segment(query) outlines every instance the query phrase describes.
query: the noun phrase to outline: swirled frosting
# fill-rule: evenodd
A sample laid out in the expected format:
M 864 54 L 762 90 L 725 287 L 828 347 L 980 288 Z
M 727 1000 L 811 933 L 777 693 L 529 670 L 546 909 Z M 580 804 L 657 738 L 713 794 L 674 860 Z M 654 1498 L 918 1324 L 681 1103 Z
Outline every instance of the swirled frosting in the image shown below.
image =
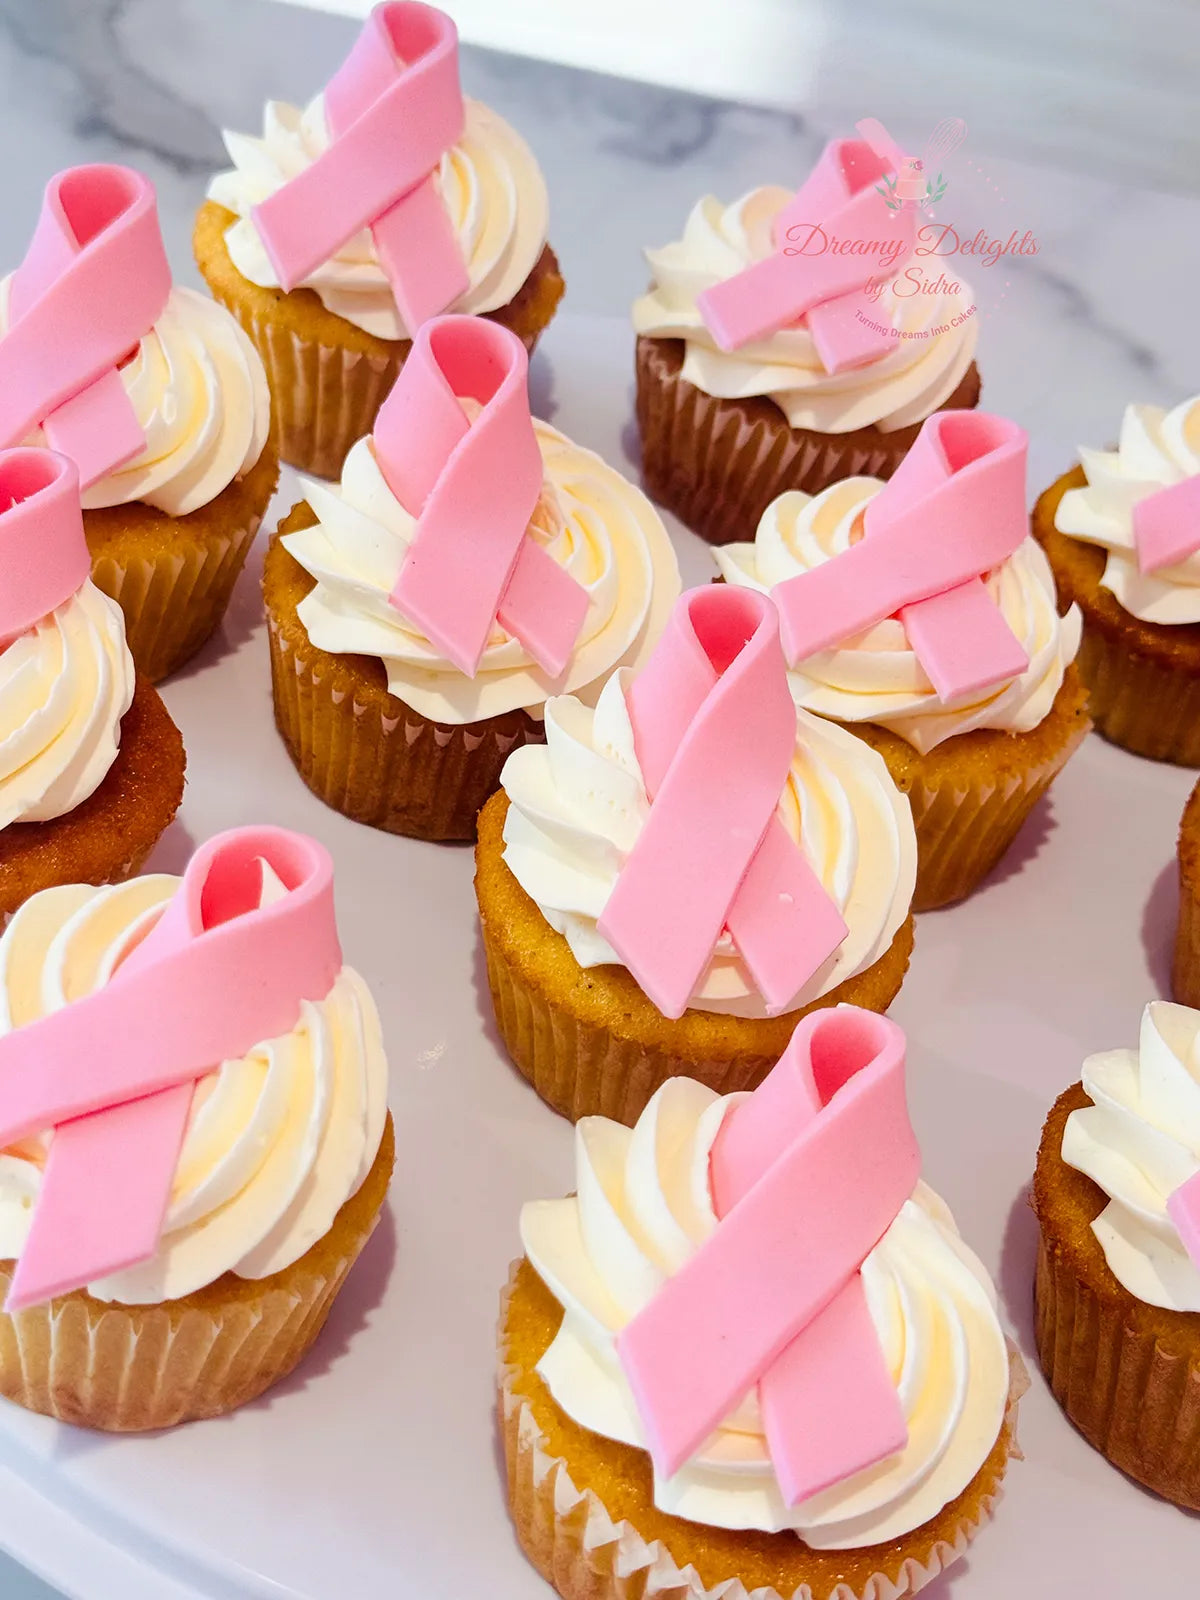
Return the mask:
M 1084 1061 L 1081 1083 L 1094 1105 L 1072 1112 L 1066 1122 L 1062 1147 L 1062 1160 L 1086 1174 L 1109 1196 L 1109 1204 L 1091 1225 L 1115 1277 L 1132 1295 L 1149 1304 L 1177 1311 L 1200 1312 L 1200 1275 L 1165 1208 L 1172 1192 L 1200 1170 L 1200 1011 L 1158 1000 L 1145 1006 L 1138 1048 L 1099 1053 Z
M 510 803 L 505 825 L 505 860 L 515 877 L 584 968 L 620 962 L 596 925 L 649 811 L 625 697 L 626 672 L 610 677 L 592 711 L 570 695 L 549 700 L 545 709 L 546 744 L 513 751 L 501 778 Z M 896 789 L 881 758 L 863 740 L 799 710 L 797 746 L 777 815 L 799 845 L 848 923 L 849 935 L 785 1009 L 805 1006 L 875 963 L 886 952 L 909 912 L 916 872 L 916 841 L 908 800 Z M 723 935 L 689 1004 L 694 1009 L 763 1017 L 763 1001 L 727 935 Z
M 1059 531 L 1107 550 L 1107 561 L 1101 581 L 1127 612 L 1146 622 L 1163 625 L 1200 623 L 1200 552 L 1173 566 L 1146 573 L 1139 571 L 1133 531 L 1133 508 L 1140 500 L 1200 472 L 1200 399 L 1198 395 L 1169 410 L 1156 406 L 1133 404 L 1126 407 L 1115 452 L 1081 448 L 1080 455 L 1088 486 L 1067 490 L 1057 506 L 1055 524 Z
M 469 288 L 448 311 L 481 314 L 507 305 L 525 282 L 547 244 L 548 200 L 541 170 L 524 140 L 498 114 L 476 101 L 465 100 L 466 122 L 462 139 L 444 155 L 435 178 L 455 231 L 469 275 Z M 238 216 L 225 235 L 231 261 L 243 276 L 262 287 L 279 287 L 278 279 L 250 214 L 253 208 L 309 166 L 330 144 L 322 96 L 316 96 L 304 111 L 284 102 L 267 102 L 261 139 L 228 132 L 223 137 L 234 168 L 213 178 L 208 197 Z M 410 338 L 367 229 L 350 239 L 303 284 L 317 293 L 327 310 L 377 338 L 395 340 Z
M 1009 1361 L 991 1283 L 982 1265 L 962 1242 L 943 1202 L 921 1183 L 862 1267 L 867 1302 L 906 1418 L 909 1439 L 904 1450 L 791 1508 L 785 1504 L 768 1454 L 756 1392 L 748 1395 L 694 1456 L 668 1481 L 655 1474 L 654 1499 L 663 1511 L 711 1526 L 777 1532 L 792 1528 L 813 1548 L 836 1549 L 877 1545 L 916 1529 L 954 1499 L 978 1472 L 1000 1434 L 1009 1390 Z M 521 1233 L 525 1254 L 564 1309 L 563 1323 L 537 1368 L 555 1401 L 575 1422 L 602 1436 L 645 1449 L 640 1420 L 616 1353 L 615 1338 L 669 1277 L 678 1271 L 717 1226 L 709 1189 L 709 1153 L 726 1111 L 741 1095 L 722 1097 L 688 1078 L 673 1078 L 656 1093 L 632 1130 L 601 1117 L 583 1118 L 576 1126 L 577 1193 L 568 1199 L 528 1203 L 521 1214 Z
M 633 304 L 633 326 L 639 335 L 683 339 L 685 346 L 682 378 L 712 397 L 733 399 L 766 396 L 775 402 L 791 426 L 838 435 L 871 425 L 887 432 L 922 421 L 953 395 L 973 360 L 977 338 L 972 296 L 960 280 L 957 293 L 921 293 L 902 274 L 878 301 L 879 320 L 899 330 L 885 354 L 865 364 L 833 376 L 825 371 L 804 320 L 730 353 L 718 349 L 697 308 L 697 295 L 771 254 L 773 218 L 793 196 L 784 188 L 769 186 L 755 189 L 727 207 L 709 195 L 697 202 L 688 218 L 682 239 L 646 253 L 652 273 L 652 288 Z
M 261 358 L 237 322 L 222 306 L 193 290 L 174 286 L 161 316 L 119 371 L 147 443 L 138 456 L 81 492 L 84 510 L 142 501 L 172 516 L 183 516 L 208 503 L 256 464 L 267 439 L 270 421 L 269 390 Z M 9 327 L 9 278 L 0 283 L 0 337 Z M 46 442 L 40 428 L 25 443 L 42 445 Z
M 616 665 L 636 665 L 653 645 L 680 590 L 679 567 L 660 518 L 644 495 L 592 452 L 572 443 L 548 424 L 533 421 L 544 467 L 544 489 L 530 525 L 531 534 L 588 590 L 589 609 L 570 662 L 560 680 L 549 680 L 522 645 L 497 624 L 473 679 L 465 676 L 388 600 L 415 530 L 415 521 L 388 487 L 368 436 L 349 452 L 339 486 L 304 479 L 304 493 L 318 520 L 315 526 L 285 535 L 282 543 L 317 582 L 297 610 L 312 643 L 327 652 L 375 655 L 384 663 L 390 692 L 426 718 L 459 726 L 524 707 L 536 716 L 552 693 L 594 691 Z
M 887 619 L 837 647 L 810 657 L 788 675 L 794 698 L 805 709 L 842 722 L 869 722 L 887 727 L 923 754 L 954 735 L 982 728 L 1027 732 L 1044 720 L 1080 647 L 1081 617 L 1076 607 L 1059 617 L 1052 571 L 1041 547 L 1031 538 L 985 580 L 991 595 L 1030 659 L 1025 672 L 982 695 L 948 704 L 941 701 L 911 647 L 900 618 Z M 753 544 L 731 544 L 712 552 L 726 582 L 767 592 L 839 555 L 861 537 L 863 511 L 884 483 L 871 477 L 845 479 L 814 496 L 791 490 L 774 501 L 763 514 Z
M 376 1009 L 364 982 L 353 970 L 344 967 L 324 1001 L 304 1002 L 292 1032 L 256 1045 L 244 1058 L 227 1061 L 197 1083 L 158 1253 L 153 1259 L 88 1285 L 95 1299 L 140 1305 L 178 1299 L 229 1273 L 258 1280 L 290 1265 L 328 1232 L 339 1209 L 364 1181 L 378 1151 L 386 1118 L 386 1064 Z M 175 876 L 147 875 L 113 887 L 73 885 L 42 891 L 20 907 L 0 940 L 0 1031 L 11 1031 L 101 988 L 153 924 L 180 882 Z M 0 1258 L 15 1258 L 24 1246 L 41 1181 L 49 1139 L 37 1136 L 0 1154 Z M 264 904 L 285 892 L 264 862 Z
M 136 673 L 126 644 L 123 616 L 118 606 L 88 580 L 72 597 L 0 651 L 0 831 L 15 822 L 49 821 L 72 811 L 98 788 L 118 755 L 120 723 L 132 701 Z

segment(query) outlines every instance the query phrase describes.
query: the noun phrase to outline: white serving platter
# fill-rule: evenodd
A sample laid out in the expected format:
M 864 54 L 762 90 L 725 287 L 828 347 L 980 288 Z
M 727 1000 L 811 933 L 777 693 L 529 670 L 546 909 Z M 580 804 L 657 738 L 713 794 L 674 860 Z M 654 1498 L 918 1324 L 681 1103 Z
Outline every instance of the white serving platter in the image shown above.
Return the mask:
M 190 779 L 182 812 L 151 865 L 179 871 L 194 842 L 233 824 L 269 820 L 315 833 L 334 853 L 342 944 L 377 996 L 388 1044 L 398 1157 L 388 1213 L 341 1295 L 319 1344 L 292 1380 L 233 1416 L 152 1436 L 119 1439 L 72 1429 L 0 1403 L 0 1545 L 77 1600 L 539 1600 L 550 1592 L 521 1556 L 508 1520 L 493 1417 L 494 1331 L 499 1291 L 517 1247 L 520 1203 L 572 1188 L 572 1128 L 538 1101 L 498 1046 L 482 978 L 469 849 L 403 841 L 351 823 L 323 807 L 300 783 L 273 729 L 265 639 L 253 556 L 220 636 L 164 693 L 187 743 Z M 1192 775 L 1138 760 L 1090 737 L 989 883 L 966 905 L 920 918 L 911 972 L 892 1013 L 909 1033 L 910 1097 L 928 1178 L 943 1194 L 999 1284 L 1005 1321 L 1030 1362 L 1034 1386 L 1021 1407 L 1020 1438 L 1028 1459 L 1013 1464 L 997 1516 L 966 1558 L 925 1592 L 934 1600 L 1118 1600 L 1194 1587 L 1197 1540 L 1194 1519 L 1139 1489 L 1093 1452 L 1064 1421 L 1037 1371 L 1030 1337 L 1035 1225 L 1026 1198 L 1041 1121 L 1088 1051 L 1134 1042 L 1144 1001 L 1166 991 L 1175 914 L 1174 837 Z M 627 468 L 631 449 L 631 337 L 625 322 L 563 315 L 555 323 L 535 364 L 535 410 Z M 686 581 L 707 581 L 713 571 L 706 548 L 673 525 Z M 289 506 L 296 481 L 287 473 L 278 505 Z

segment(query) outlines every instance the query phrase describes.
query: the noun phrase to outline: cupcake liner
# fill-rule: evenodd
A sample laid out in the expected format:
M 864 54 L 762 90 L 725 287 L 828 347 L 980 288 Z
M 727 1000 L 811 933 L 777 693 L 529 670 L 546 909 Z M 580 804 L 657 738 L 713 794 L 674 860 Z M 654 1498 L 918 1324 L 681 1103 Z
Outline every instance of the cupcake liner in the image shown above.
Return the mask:
M 1200 677 L 1182 668 L 1166 666 L 1134 652 L 1091 624 L 1086 614 L 1078 665 L 1089 687 L 1091 713 L 1097 729 L 1107 740 L 1137 755 L 1186 767 L 1200 767 Z
M 748 1019 L 691 1010 L 675 1021 L 662 1016 L 623 967 L 579 968 L 563 937 L 551 929 L 502 860 L 502 833 L 508 798 L 498 794 L 480 815 L 476 883 L 488 983 L 500 1037 L 515 1066 L 549 1105 L 571 1120 L 598 1113 L 631 1126 L 657 1089 L 668 1077 L 687 1074 L 723 1094 L 757 1087 L 782 1055 L 800 1018 L 813 1010 L 845 1002 L 884 1012 L 902 985 L 912 948 L 912 918 L 902 926 L 888 950 L 873 965 L 804 1008 L 774 1018 Z
M 1069 1260 L 1052 1248 L 1043 1233 L 1038 1256 L 1035 1295 L 1036 1337 L 1039 1360 L 1057 1401 L 1073 1424 L 1094 1447 L 1129 1476 L 1179 1505 L 1200 1511 L 1200 1340 L 1193 1356 L 1165 1347 L 1151 1330 L 1139 1328 L 1127 1314 L 1128 1297 L 1113 1280 L 1117 1293 L 1101 1296 L 1073 1270 Z
M 1172 994 L 1177 1003 L 1200 1009 L 1200 782 L 1193 789 L 1182 816 L 1178 844 L 1179 872 L 1179 903 L 1172 978 Z
M 26 1408 L 74 1424 L 115 1432 L 146 1431 L 222 1414 L 252 1400 L 292 1371 L 314 1342 L 345 1279 L 377 1223 L 395 1155 L 390 1117 L 379 1152 L 363 1186 L 340 1210 L 328 1234 L 291 1266 L 259 1282 L 228 1277 L 182 1300 L 147 1306 L 102 1303 L 81 1290 L 12 1315 L 0 1314 L 0 1394 Z M 7 1295 L 15 1263 L 0 1263 L 0 1294 Z
M 636 408 L 641 441 L 643 482 L 650 497 L 676 514 L 690 529 L 714 545 L 752 538 L 765 508 L 784 491 L 801 490 L 813 494 L 847 477 L 859 475 L 888 479 L 914 443 L 920 424 L 886 433 L 873 426 L 838 435 L 791 427 L 778 407 L 769 398 L 719 399 L 708 395 L 682 378 L 683 341 L 641 337 L 636 342 Z M 981 382 L 973 366 L 944 407 L 973 408 L 978 402 Z
M 993 1512 L 1000 1490 L 1000 1472 L 952 1523 L 945 1536 L 922 1535 L 922 1529 L 878 1548 L 879 1569 L 860 1582 L 802 1582 L 783 1595 L 775 1587 L 759 1585 L 749 1592 L 739 1577 L 729 1577 L 707 1587 L 692 1564 L 680 1566 L 659 1539 L 645 1539 L 627 1519 L 614 1520 L 595 1491 L 575 1485 L 567 1460 L 554 1454 L 527 1398 L 516 1390 L 520 1370 L 509 1364 L 505 1322 L 521 1264 L 515 1262 L 502 1298 L 499 1350 L 498 1413 L 506 1463 L 509 1504 L 519 1542 L 532 1564 L 565 1600 L 899 1600 L 917 1593 L 962 1555 Z M 1010 1344 L 1013 1379 L 1005 1425 L 1010 1455 L 1020 1455 L 1012 1436 L 1018 1399 L 1028 1386 L 1020 1356 Z
M 477 815 L 498 785 L 504 762 L 515 746 L 541 740 L 541 727 L 522 712 L 463 726 L 442 725 L 425 718 L 395 698 L 364 686 L 362 698 L 329 668 L 329 660 L 267 613 L 276 726 L 306 786 L 329 806 L 356 821 L 390 832 L 433 841 L 469 841 L 475 837 Z

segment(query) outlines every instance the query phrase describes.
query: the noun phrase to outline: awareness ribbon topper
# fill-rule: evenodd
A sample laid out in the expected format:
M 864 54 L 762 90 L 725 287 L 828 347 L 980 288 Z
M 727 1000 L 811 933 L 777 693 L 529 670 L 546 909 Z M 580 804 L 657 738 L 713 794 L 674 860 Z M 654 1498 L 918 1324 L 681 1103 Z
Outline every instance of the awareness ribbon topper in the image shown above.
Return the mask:
M 676 1275 L 670 1277 L 618 1336 L 617 1350 L 636 1402 L 655 1467 L 663 1477 L 673 1476 L 757 1384 L 768 1450 L 785 1503 L 792 1506 L 905 1448 L 907 1423 L 868 1308 L 860 1269 L 915 1189 L 921 1161 L 905 1103 L 904 1036 L 895 1023 L 873 1013 L 843 1005 L 813 1013 L 801 1020 L 785 1053 L 760 1087 L 728 1111 L 710 1155 L 710 1188 L 718 1226 Z
M 909 206 L 893 213 L 875 186 L 891 172 L 902 169 L 905 158 L 880 124 L 869 120 L 858 124 L 863 139 L 830 141 L 804 185 L 774 219 L 772 254 L 701 293 L 696 301 L 703 320 L 720 348 L 729 352 L 805 319 L 821 363 L 830 375 L 861 366 L 895 347 L 888 328 L 881 329 L 879 309 L 864 293 L 867 284 L 881 273 L 881 261 L 872 254 L 837 254 L 831 248 L 809 254 L 789 241 L 800 230 L 819 227 L 829 239 L 897 242 L 897 253 L 888 270 L 897 270 L 912 253 L 916 240 L 915 214 Z
M 1135 547 L 1140 571 L 1145 573 L 1155 572 L 1183 561 L 1200 551 L 1200 472 L 1145 497 L 1134 504 L 1132 515 Z
M 1200 1171 L 1175 1189 L 1169 1197 L 1167 1203 L 1167 1212 L 1193 1264 L 1200 1270 Z
M 772 593 L 780 612 L 785 652 L 792 666 L 838 645 L 887 618 L 898 615 L 912 649 L 942 702 L 948 704 L 1014 679 L 1027 669 L 1030 659 L 986 588 L 983 577 L 1015 553 L 1028 534 L 1025 492 L 1028 435 L 1016 422 L 980 411 L 942 411 L 929 416 L 897 471 L 865 508 L 863 538 L 832 559 L 780 584 Z
M 712 585 L 682 594 L 652 655 L 627 689 L 627 703 L 650 810 L 596 926 L 664 1016 L 681 1017 L 726 927 L 771 1015 L 780 1014 L 848 935 L 842 914 L 776 813 L 797 745 L 797 714 L 788 686 L 775 608 L 767 596 L 732 586 Z
M 32 243 L 9 285 L 8 329 L 0 341 L 0 447 L 20 445 L 40 424 L 50 447 L 75 460 L 83 489 L 142 452 L 146 441 L 118 369 L 162 314 L 172 286 L 160 230 L 154 189 L 140 173 L 118 165 L 86 165 L 63 171 L 48 182 Z
M 315 161 L 252 210 L 252 219 L 284 290 L 294 289 L 363 228 L 370 228 L 376 251 L 409 336 L 429 317 L 445 310 L 469 288 L 469 277 L 453 226 L 434 178 L 443 155 L 461 138 L 465 123 L 455 24 L 443 12 L 412 0 L 394 0 L 373 8 L 351 52 L 324 90 L 324 106 L 331 142 Z
M 31 628 L 77 592 L 90 575 L 90 557 L 84 533 L 77 470 L 71 459 L 45 449 L 23 448 L 0 452 L 0 649 Z
M 588 592 L 527 531 L 543 487 L 544 468 L 529 409 L 527 351 L 514 333 L 487 319 L 460 315 L 434 318 L 423 324 L 375 423 L 372 443 L 381 472 L 398 501 L 416 520 L 416 530 L 389 600 L 462 672 L 473 678 L 496 621 L 521 643 L 550 679 L 557 678 L 567 665 L 589 608 Z M 460 401 L 473 400 L 481 409 L 470 421 Z
M 0 1149 L 52 1128 L 49 1152 L 27 1242 L 18 1262 L 5 1308 L 15 1312 L 151 1258 L 157 1251 L 197 1078 L 296 1026 L 302 1000 L 321 1001 L 329 992 L 343 964 L 334 919 L 331 860 L 317 841 L 276 827 L 245 827 L 217 836 L 196 850 L 176 892 L 150 931 L 124 958 L 105 987 L 0 1037 Z M 262 905 L 263 863 L 269 865 L 287 891 L 282 897 Z

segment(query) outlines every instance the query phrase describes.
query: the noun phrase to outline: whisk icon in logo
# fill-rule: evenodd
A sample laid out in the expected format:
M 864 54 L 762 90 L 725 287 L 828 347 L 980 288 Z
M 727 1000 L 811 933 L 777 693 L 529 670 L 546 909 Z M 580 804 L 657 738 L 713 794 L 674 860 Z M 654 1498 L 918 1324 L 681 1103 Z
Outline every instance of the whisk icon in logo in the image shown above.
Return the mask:
M 898 211 L 907 206 L 926 212 L 944 196 L 948 184 L 939 167 L 934 177 L 929 171 L 960 146 L 966 135 L 966 123 L 960 118 L 945 118 L 935 126 L 920 157 L 904 153 L 877 120 L 868 118 L 858 122 L 857 129 L 875 149 L 887 148 L 895 166 L 895 175 L 890 174 L 876 187 L 889 210 Z

